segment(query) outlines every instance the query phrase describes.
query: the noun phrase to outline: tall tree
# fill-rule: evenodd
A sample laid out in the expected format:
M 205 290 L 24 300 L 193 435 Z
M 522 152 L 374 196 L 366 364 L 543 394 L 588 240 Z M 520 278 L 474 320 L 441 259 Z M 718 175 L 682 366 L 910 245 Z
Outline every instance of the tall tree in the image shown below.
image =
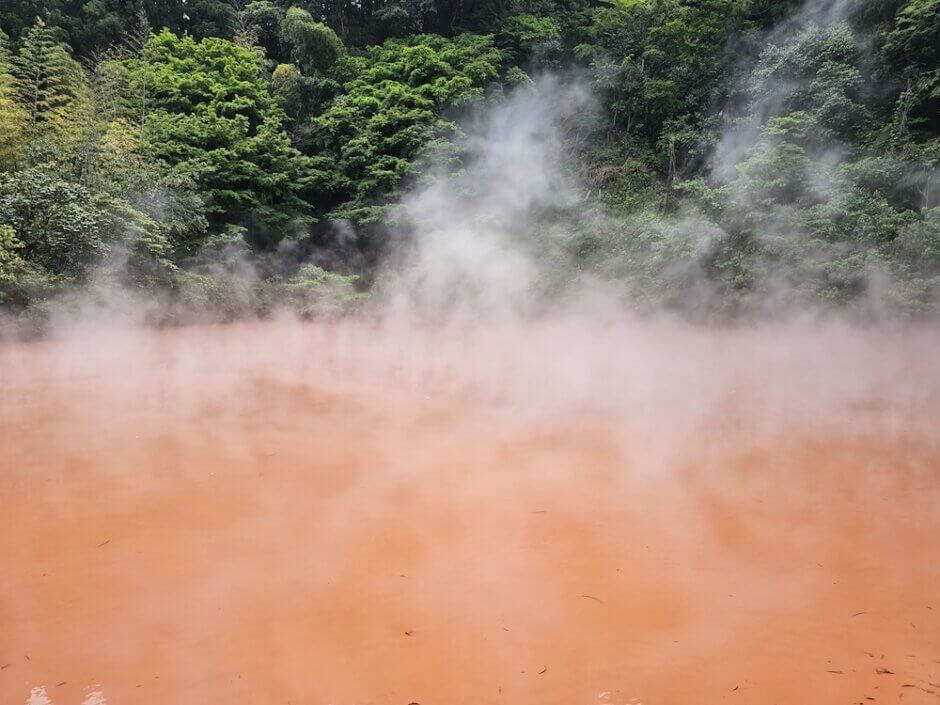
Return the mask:
M 306 75 L 311 76 L 328 71 L 340 56 L 346 52 L 342 42 L 333 30 L 325 24 L 315 21 L 308 11 L 293 6 L 287 12 L 280 26 L 281 43 L 287 47 L 290 57 Z
M 25 145 L 25 134 L 26 114 L 16 99 L 13 68 L 6 35 L 0 33 L 0 171 L 14 168 Z
M 89 115 L 90 98 L 86 76 L 80 64 L 71 57 L 68 47 L 57 41 L 54 33 L 40 18 L 25 34 L 18 52 L 12 59 L 13 85 L 17 100 L 25 115 L 25 132 L 30 139 L 44 138 L 54 144 L 55 148 L 67 154 L 76 148 Z
M 214 227 L 221 229 L 231 225 L 246 227 L 261 244 L 278 240 L 286 234 L 288 224 L 308 220 L 309 205 L 298 196 L 310 180 L 308 160 L 292 147 L 284 129 L 285 115 L 267 89 L 261 60 L 256 54 L 227 40 L 210 38 L 197 41 L 191 37 L 178 37 L 166 30 L 152 37 L 140 58 L 129 61 L 131 88 L 146 87 L 151 106 L 143 125 L 144 149 L 153 156 L 174 166 L 179 173 L 191 175 L 204 190 L 208 212 Z
M 927 125 L 935 134 L 940 128 L 940 0 L 908 0 L 896 16 L 894 26 L 887 36 L 884 49 L 889 60 L 895 68 L 903 72 L 905 85 L 899 100 L 898 108 L 903 129 L 908 129 L 912 114 L 919 123 Z
M 388 40 L 383 45 L 369 48 L 364 56 L 346 57 L 337 64 L 335 75 L 343 79 L 341 94 L 313 122 L 311 148 L 325 164 L 331 198 L 338 199 L 341 206 L 335 214 L 360 221 L 372 221 L 381 216 L 383 202 L 392 194 L 402 178 L 411 173 L 416 156 L 433 138 L 456 130 L 456 125 L 439 118 L 443 111 L 481 96 L 487 84 L 496 80 L 503 55 L 490 36 L 464 34 L 450 40 L 433 35 Z

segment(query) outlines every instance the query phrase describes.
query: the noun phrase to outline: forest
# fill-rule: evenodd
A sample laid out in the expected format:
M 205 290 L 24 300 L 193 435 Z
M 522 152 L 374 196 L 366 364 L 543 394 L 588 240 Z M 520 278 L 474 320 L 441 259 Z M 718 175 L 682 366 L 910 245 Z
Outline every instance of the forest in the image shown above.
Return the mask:
M 63 297 L 92 290 L 104 297 L 139 296 L 164 302 L 163 316 L 201 315 L 223 320 L 287 305 L 306 315 L 334 315 L 367 302 L 377 273 L 405 232 L 400 205 L 421 180 L 454 177 L 466 169 L 466 119 L 519 94 L 545 91 L 545 76 L 586 87 L 591 109 L 569 111 L 561 122 L 565 173 L 580 186 L 575 201 L 526 213 L 526 239 L 551 267 L 550 286 L 588 275 L 613 287 L 632 308 L 673 310 L 692 317 L 738 316 L 797 306 L 872 315 L 931 316 L 940 300 L 940 0 L 777 1 L 769 0 L 253 0 L 5 0 L 0 17 L 0 309 L 18 319 L 39 322 Z

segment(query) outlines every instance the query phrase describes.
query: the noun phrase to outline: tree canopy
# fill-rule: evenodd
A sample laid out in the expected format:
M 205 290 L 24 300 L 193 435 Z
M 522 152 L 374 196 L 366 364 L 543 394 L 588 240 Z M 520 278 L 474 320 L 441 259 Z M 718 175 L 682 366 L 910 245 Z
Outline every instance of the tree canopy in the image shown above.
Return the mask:
M 8 0 L 0 17 L 0 296 L 5 307 L 27 308 L 110 267 L 135 288 L 160 288 L 184 299 L 215 302 L 228 313 L 243 305 L 264 308 L 273 290 L 311 311 L 322 310 L 311 293 L 365 288 L 398 204 L 435 157 L 461 170 L 461 119 L 480 106 L 497 104 L 514 90 L 538 90 L 538 75 L 553 71 L 591 84 L 597 112 L 564 128 L 571 177 L 583 187 L 577 213 L 543 213 L 532 232 L 565 232 L 550 249 L 572 269 L 620 281 L 633 299 L 692 309 L 738 310 L 775 286 L 803 300 L 854 306 L 879 279 L 893 307 L 912 313 L 934 310 L 940 298 L 940 0 L 867 0 L 828 8 L 792 0 L 261 0 Z M 249 266 L 264 284 L 226 290 L 223 272 Z

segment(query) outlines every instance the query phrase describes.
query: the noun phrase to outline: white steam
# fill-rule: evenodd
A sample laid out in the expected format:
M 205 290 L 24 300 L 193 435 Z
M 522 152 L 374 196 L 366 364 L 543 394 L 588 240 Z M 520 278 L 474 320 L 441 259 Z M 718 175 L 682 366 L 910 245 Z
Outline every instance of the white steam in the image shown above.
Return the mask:
M 592 98 L 582 85 L 548 76 L 535 87 L 515 90 L 505 101 L 478 115 L 466 127 L 464 167 L 458 174 L 449 174 L 440 166 L 430 165 L 429 174 L 402 204 L 403 225 L 413 238 L 383 275 L 378 295 L 379 305 L 398 315 L 504 318 L 529 313 L 536 304 L 535 295 L 546 263 L 537 257 L 539 224 L 548 212 L 576 208 L 582 197 L 576 180 L 568 168 L 562 125 L 592 108 Z

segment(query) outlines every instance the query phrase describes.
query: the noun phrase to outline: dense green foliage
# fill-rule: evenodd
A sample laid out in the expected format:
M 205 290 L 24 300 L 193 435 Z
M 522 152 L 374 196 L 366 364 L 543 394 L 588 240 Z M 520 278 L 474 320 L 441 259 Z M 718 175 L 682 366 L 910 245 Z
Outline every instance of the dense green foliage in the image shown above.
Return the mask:
M 268 90 L 257 55 L 228 41 L 211 37 L 199 42 L 164 31 L 147 42 L 140 58 L 127 61 L 130 93 L 146 103 L 142 110 L 142 137 L 145 151 L 154 159 L 173 166 L 178 172 L 191 176 L 202 188 L 206 209 L 214 225 L 227 228 L 235 225 L 261 231 L 265 239 L 274 239 L 291 222 L 305 219 L 309 206 L 297 195 L 310 181 L 310 165 L 292 145 L 284 130 L 285 116 Z
M 362 56 L 346 57 L 336 69 L 336 76 L 344 78 L 339 89 L 340 96 L 313 119 L 310 139 L 311 147 L 328 166 L 330 183 L 336 185 L 340 204 L 336 214 L 349 218 L 367 221 L 377 218 L 380 212 L 374 204 L 379 196 L 383 202 L 391 197 L 402 178 L 411 172 L 416 154 L 436 136 L 456 130 L 456 126 L 438 117 L 445 108 L 458 105 L 481 95 L 486 84 L 496 79 L 501 56 L 488 37 L 462 35 L 450 41 L 430 34 L 404 40 L 389 40 L 383 45 L 371 48 Z
M 8 0 L 0 17 L 0 300 L 6 308 L 25 310 L 107 271 L 123 285 L 234 314 L 243 308 L 266 309 L 277 296 L 314 315 L 356 302 L 383 247 L 383 226 L 430 154 L 460 169 L 460 117 L 546 70 L 570 70 L 590 82 L 600 104 L 597 120 L 571 134 L 572 171 L 586 186 L 577 213 L 533 215 L 536 232 L 553 232 L 554 264 L 618 281 L 632 299 L 697 311 L 743 311 L 762 301 L 828 302 L 842 307 L 869 306 L 873 292 L 882 306 L 914 313 L 936 310 L 940 297 L 940 0 L 865 0 L 841 17 L 813 15 L 814 2 L 750 0 L 273 0 L 229 3 L 225 0 Z M 249 266 L 252 282 L 232 276 Z

